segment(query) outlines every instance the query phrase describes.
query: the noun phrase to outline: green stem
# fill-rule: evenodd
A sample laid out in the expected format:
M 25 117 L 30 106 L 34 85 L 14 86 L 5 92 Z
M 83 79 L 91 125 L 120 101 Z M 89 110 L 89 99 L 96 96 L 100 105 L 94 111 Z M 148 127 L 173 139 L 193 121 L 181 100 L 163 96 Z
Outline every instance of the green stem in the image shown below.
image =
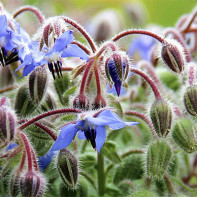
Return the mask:
M 90 184 L 96 189 L 95 183 L 94 179 L 90 176 L 84 171 L 81 171 L 80 174 L 81 175 L 87 179 L 87 182 L 88 180 Z
M 135 149 L 131 150 L 127 152 L 123 153 L 120 157 L 121 157 L 121 159 L 127 158 L 126 157 L 131 155 L 134 154 L 144 154 L 145 153 L 145 149 Z
M 104 196 L 105 192 L 105 178 L 104 163 L 104 157 L 102 153 L 99 154 L 98 152 L 97 157 L 98 171 L 97 169 L 98 177 L 98 190 L 99 196 Z

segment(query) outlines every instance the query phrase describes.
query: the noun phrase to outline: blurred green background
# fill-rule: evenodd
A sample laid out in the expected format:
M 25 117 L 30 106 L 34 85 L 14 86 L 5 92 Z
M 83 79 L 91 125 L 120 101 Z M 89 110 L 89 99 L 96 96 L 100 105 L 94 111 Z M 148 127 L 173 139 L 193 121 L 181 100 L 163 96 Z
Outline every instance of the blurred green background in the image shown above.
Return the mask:
M 163 26 L 173 26 L 177 20 L 181 15 L 192 11 L 197 4 L 197 0 L 140 0 L 100 0 L 4 0 L 2 1 L 8 11 L 12 11 L 18 7 L 22 5 L 33 5 L 41 9 L 47 16 L 59 14 L 65 14 L 73 16 L 74 14 L 78 19 L 77 15 L 81 15 L 81 13 L 84 13 L 92 15 L 105 8 L 115 8 L 122 12 L 125 6 L 134 2 L 138 3 L 142 2 L 146 8 L 149 16 L 147 22 L 150 23 L 155 23 L 159 24 Z

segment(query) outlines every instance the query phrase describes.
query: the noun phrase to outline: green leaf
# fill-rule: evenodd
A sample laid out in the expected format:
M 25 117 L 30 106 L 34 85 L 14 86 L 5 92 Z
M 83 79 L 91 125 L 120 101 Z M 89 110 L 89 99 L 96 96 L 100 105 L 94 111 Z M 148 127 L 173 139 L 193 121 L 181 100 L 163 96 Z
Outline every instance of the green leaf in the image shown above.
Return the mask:
M 66 91 L 63 95 L 64 97 L 74 94 L 77 88 L 78 88 L 77 84 L 76 86 L 74 86 L 67 90 Z
M 108 141 L 109 142 L 106 142 L 102 148 L 102 153 L 110 160 L 115 163 L 120 163 L 121 161 L 120 157 L 116 151 L 116 144 L 112 142 Z
M 111 106 L 112 106 L 117 109 L 117 112 L 120 117 L 123 117 L 123 112 L 122 107 L 120 103 L 116 98 L 116 97 L 112 95 L 108 95 L 109 100 L 110 98 Z

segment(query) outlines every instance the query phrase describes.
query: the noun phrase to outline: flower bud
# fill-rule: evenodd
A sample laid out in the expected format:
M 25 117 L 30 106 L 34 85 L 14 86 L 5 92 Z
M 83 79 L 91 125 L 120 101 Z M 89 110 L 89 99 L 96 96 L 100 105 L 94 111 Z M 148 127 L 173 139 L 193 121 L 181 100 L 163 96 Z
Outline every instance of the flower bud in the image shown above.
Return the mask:
M 92 105 L 92 110 L 96 110 L 102 108 L 106 106 L 106 102 L 104 98 L 100 95 L 97 95 L 97 96 L 94 101 Z
M 42 197 L 44 194 L 46 187 L 46 182 L 45 178 L 38 173 L 38 172 L 29 171 L 23 176 L 21 176 L 20 181 L 20 189 L 22 196 L 27 197 Z
M 122 55 L 118 53 L 114 53 L 112 56 L 107 59 L 105 65 L 105 69 L 106 75 L 109 81 L 114 83 L 114 84 L 118 97 L 120 94 L 122 83 L 126 78 L 127 78 L 129 70 L 129 63 L 127 57 L 128 56 L 122 56 Z
M 37 67 L 33 72 L 32 71 L 29 77 L 29 90 L 31 98 L 35 103 L 39 103 L 42 99 L 45 94 L 48 82 L 47 72 L 45 68 L 41 67 Z
M 7 142 L 5 141 L 9 142 L 14 139 L 15 133 L 16 115 L 15 117 L 14 111 L 10 108 L 5 106 L 1 106 L 0 109 L 0 141 Z
M 194 116 L 197 116 L 197 85 L 193 85 L 187 88 L 185 93 L 184 96 L 184 104 L 188 112 L 189 113 Z
M 196 137 L 197 129 L 196 125 L 191 121 L 187 119 L 181 118 L 175 123 L 175 124 L 172 130 L 172 135 L 173 139 L 185 152 L 190 153 L 191 153 L 197 150 L 197 141 Z
M 10 101 L 7 97 L 2 97 L 0 101 L 0 107 L 3 106 L 10 107 L 11 106 Z
M 171 157 L 171 149 L 169 145 L 163 140 L 158 139 L 150 144 L 148 148 L 146 160 L 147 174 L 150 177 L 158 179 L 162 179 L 165 172 L 168 167 Z
M 170 130 L 171 126 L 172 117 L 172 113 L 170 107 L 167 102 L 166 102 L 163 100 L 156 100 L 152 105 L 151 107 L 150 114 L 151 119 L 156 132 L 157 132 L 158 136 L 160 137 L 164 136 L 165 137 L 167 136 Z
M 30 114 L 34 111 L 37 106 L 35 105 L 30 98 L 28 91 L 28 88 L 25 86 L 21 86 L 18 90 L 17 95 L 16 93 L 15 106 L 16 113 L 20 115 L 21 116 L 26 116 Z
M 57 159 L 57 167 L 60 175 L 63 181 L 67 187 L 71 189 L 75 189 L 77 185 L 78 181 L 78 161 L 76 157 L 70 151 L 66 149 L 62 149 L 61 151 L 60 149 Z
M 73 107 L 76 108 L 81 109 L 85 111 L 88 111 L 89 109 L 89 101 L 86 97 L 86 96 L 82 94 L 83 95 L 79 95 L 74 99 L 73 103 Z
M 162 46 L 161 55 L 161 56 L 163 60 L 167 65 L 170 69 L 177 73 L 181 73 L 184 69 L 184 66 L 185 62 L 183 50 L 182 46 L 178 42 L 174 40 L 170 40 L 170 41 Z
M 15 171 L 12 175 L 11 177 L 10 184 L 10 193 L 12 197 L 17 197 L 19 194 L 20 190 L 19 186 L 20 180 L 20 175 L 19 171 Z

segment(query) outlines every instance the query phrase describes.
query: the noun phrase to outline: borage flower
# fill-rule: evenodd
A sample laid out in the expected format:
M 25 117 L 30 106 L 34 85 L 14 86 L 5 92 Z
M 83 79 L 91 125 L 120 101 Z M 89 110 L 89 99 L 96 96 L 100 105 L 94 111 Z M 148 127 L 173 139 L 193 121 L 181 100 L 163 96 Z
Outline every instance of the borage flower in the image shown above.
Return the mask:
M 47 167 L 51 160 L 56 151 L 60 150 L 69 146 L 71 143 L 77 132 L 78 132 L 78 136 L 79 140 L 86 139 L 91 142 L 92 147 L 100 153 L 100 151 L 106 139 L 106 126 L 107 126 L 114 130 L 120 129 L 128 125 L 129 126 L 133 126 L 139 123 L 137 122 L 125 122 L 120 119 L 117 114 L 113 112 L 110 110 L 105 110 L 101 112 L 95 117 L 91 115 L 88 115 L 84 117 L 76 123 L 74 124 L 69 124 L 63 127 L 57 139 L 50 150 L 44 157 L 40 157 L 39 159 L 42 167 L 43 168 Z

